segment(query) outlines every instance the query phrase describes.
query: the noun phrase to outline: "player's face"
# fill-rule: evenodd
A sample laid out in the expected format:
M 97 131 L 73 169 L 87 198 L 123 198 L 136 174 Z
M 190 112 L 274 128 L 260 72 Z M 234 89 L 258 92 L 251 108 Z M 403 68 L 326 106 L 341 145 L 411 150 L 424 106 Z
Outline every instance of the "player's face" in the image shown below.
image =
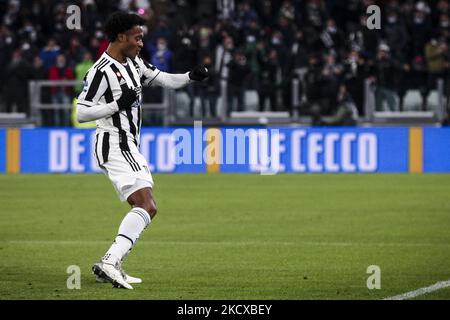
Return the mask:
M 133 59 L 138 55 L 141 50 L 143 46 L 143 37 L 144 35 L 143 30 L 141 26 L 134 26 L 133 28 L 125 33 L 126 37 L 126 41 L 124 42 L 123 49 L 123 54 L 127 57 Z

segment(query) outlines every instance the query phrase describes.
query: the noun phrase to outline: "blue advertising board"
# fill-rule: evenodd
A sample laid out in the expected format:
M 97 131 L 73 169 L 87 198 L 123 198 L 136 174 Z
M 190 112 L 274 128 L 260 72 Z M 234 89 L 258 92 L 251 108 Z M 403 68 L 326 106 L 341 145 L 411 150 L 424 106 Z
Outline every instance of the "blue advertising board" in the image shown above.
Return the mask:
M 216 132 L 214 149 L 209 144 L 205 128 L 143 128 L 141 132 L 140 151 L 148 161 L 152 172 L 195 173 L 206 173 L 212 157 L 220 167 L 219 171 L 226 173 L 349 173 L 408 172 L 409 156 L 409 145 L 408 128 L 277 128 L 219 128 Z M 57 173 L 90 173 L 101 172 L 97 165 L 93 149 L 95 142 L 95 130 L 89 129 L 21 129 L 21 159 L 20 167 L 22 173 L 44 172 Z M 449 151 L 436 150 L 434 141 L 438 141 L 442 145 L 449 145 L 450 131 L 435 131 L 431 129 L 424 129 L 425 171 L 450 171 L 450 166 L 434 158 L 448 158 Z M 4 147 L 4 132 L 0 131 L 0 141 Z
M 4 173 L 6 169 L 6 130 L 0 128 L 0 173 Z
M 423 154 L 424 156 L 424 172 L 435 173 L 439 173 L 450 172 L 450 128 L 424 128 Z

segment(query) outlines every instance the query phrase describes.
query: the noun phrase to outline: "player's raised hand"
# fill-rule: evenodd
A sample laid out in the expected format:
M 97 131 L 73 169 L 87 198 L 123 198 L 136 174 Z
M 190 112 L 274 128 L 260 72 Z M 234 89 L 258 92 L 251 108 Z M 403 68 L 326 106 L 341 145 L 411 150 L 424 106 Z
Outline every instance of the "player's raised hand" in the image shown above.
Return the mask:
M 198 81 L 202 81 L 209 77 L 209 73 L 208 69 L 204 66 L 202 65 L 198 65 L 200 66 L 196 66 L 193 70 L 189 72 L 189 77 L 191 80 Z
M 130 109 L 137 99 L 137 94 L 135 90 L 131 89 L 127 86 L 123 86 L 122 93 L 121 97 L 117 100 L 117 104 L 119 108 L 119 110 L 123 110 Z

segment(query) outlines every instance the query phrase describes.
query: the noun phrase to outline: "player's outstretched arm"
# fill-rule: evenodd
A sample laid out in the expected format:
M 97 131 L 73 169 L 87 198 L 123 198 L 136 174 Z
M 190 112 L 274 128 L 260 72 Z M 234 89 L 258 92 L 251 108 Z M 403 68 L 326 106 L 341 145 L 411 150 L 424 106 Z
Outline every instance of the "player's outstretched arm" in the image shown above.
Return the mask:
M 192 71 L 181 74 L 177 74 L 167 73 L 159 70 L 139 57 L 135 60 L 138 63 L 142 73 L 143 85 L 149 86 L 156 85 L 161 86 L 166 88 L 175 89 L 181 88 L 194 81 L 202 81 L 209 76 L 209 72 L 207 68 L 203 66 L 199 66 L 195 67 Z
M 173 89 L 177 89 L 181 88 L 185 86 L 193 81 L 202 81 L 208 77 L 208 71 L 206 67 L 196 67 L 195 69 L 189 72 L 182 74 L 173 74 L 159 71 L 157 75 L 153 77 L 154 78 L 145 85 L 158 85 L 166 88 Z
M 77 105 L 77 119 L 80 123 L 92 121 L 101 119 L 110 116 L 119 111 L 123 110 L 130 109 L 137 99 L 137 94 L 134 90 L 127 88 L 122 90 L 122 93 L 119 99 L 115 100 L 110 103 L 96 103 L 82 99 L 79 99 Z

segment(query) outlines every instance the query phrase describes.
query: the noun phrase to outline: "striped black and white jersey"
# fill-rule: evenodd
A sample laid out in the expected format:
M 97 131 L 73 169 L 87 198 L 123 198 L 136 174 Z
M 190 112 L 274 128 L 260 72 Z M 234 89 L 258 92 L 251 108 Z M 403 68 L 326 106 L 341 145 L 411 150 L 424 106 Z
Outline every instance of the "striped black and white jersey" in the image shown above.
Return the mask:
M 109 137 L 118 141 L 122 151 L 128 151 L 131 142 L 139 147 L 142 116 L 142 97 L 141 90 L 142 86 L 156 85 L 171 89 L 178 89 L 192 82 L 188 72 L 181 74 L 173 74 L 162 72 L 139 57 L 133 59 L 127 58 L 126 63 L 122 63 L 109 56 L 106 51 L 101 57 L 88 71 L 84 79 L 84 87 L 78 98 L 77 109 L 77 118 L 79 123 L 96 120 L 97 133 L 103 133 L 107 132 Z M 131 109 L 120 111 L 116 101 L 119 99 L 125 86 L 135 90 L 138 94 L 138 99 Z
M 106 110 L 106 116 L 96 120 L 97 129 L 109 132 L 112 137 L 119 137 L 121 144 L 121 148 L 127 149 L 127 144 L 131 142 L 139 146 L 139 137 L 142 119 L 142 100 L 141 89 L 142 85 L 150 85 L 160 73 L 160 71 L 137 56 L 134 60 L 127 58 L 127 62 L 123 64 L 111 57 L 105 52 L 101 57 L 89 70 L 85 76 L 84 81 L 84 87 L 78 98 L 78 107 L 90 111 L 95 112 L 102 109 Z M 118 112 L 117 105 L 111 104 L 120 97 L 125 86 L 135 90 L 138 94 L 138 99 L 131 109 Z

